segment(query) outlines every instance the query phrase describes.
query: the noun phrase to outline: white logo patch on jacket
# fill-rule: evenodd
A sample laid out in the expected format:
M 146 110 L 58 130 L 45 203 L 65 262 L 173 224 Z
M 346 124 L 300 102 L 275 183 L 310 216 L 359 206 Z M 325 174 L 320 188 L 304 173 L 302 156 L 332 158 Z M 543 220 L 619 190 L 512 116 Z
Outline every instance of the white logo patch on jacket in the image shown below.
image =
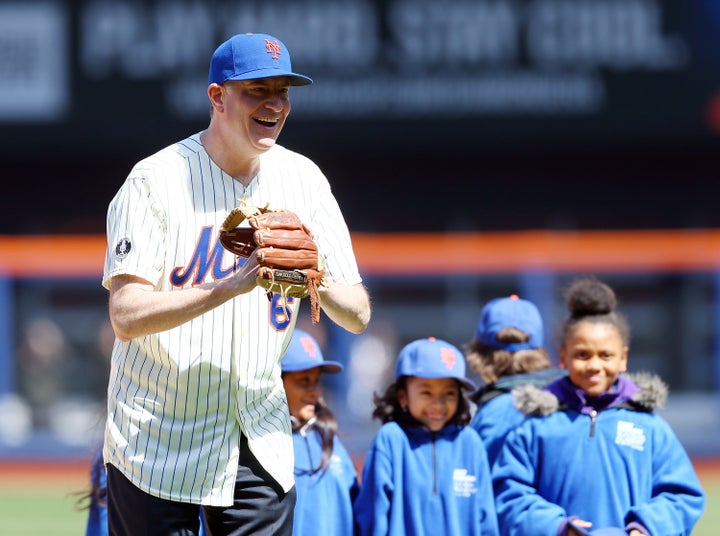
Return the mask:
M 458 468 L 453 471 L 453 488 L 456 496 L 469 497 L 477 492 L 477 484 L 476 486 L 477 477 L 468 473 L 467 469 Z
M 640 451 L 644 451 L 644 445 L 646 441 L 646 436 L 642 428 L 636 428 L 633 422 L 619 421 L 617 427 L 615 442 L 619 445 L 627 446 Z

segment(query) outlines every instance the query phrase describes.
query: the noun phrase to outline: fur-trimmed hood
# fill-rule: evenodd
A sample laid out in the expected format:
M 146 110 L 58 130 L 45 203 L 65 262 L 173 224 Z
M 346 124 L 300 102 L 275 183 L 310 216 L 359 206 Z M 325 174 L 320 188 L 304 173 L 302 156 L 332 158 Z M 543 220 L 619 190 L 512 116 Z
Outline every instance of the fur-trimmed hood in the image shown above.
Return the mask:
M 657 375 L 647 372 L 636 372 L 622 375 L 626 383 L 630 382 L 631 386 L 636 386 L 635 393 L 620 404 L 614 404 L 610 407 L 620 405 L 628 406 L 638 411 L 651 412 L 664 406 L 668 395 L 668 387 Z M 515 407 L 524 414 L 532 416 L 546 416 L 558 411 L 573 406 L 548 390 L 556 383 L 570 380 L 563 378 L 552 384 L 545 389 L 541 389 L 533 385 L 523 385 L 512 390 Z

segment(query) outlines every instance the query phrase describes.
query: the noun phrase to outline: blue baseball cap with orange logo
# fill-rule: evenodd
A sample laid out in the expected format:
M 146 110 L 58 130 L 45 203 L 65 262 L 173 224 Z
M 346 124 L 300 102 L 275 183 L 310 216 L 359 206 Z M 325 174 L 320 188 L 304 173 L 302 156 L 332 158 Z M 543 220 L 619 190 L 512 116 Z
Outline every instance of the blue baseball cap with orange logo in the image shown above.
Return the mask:
M 532 302 L 519 298 L 516 294 L 508 297 L 497 298 L 487 303 L 482 310 L 480 319 L 476 329 L 476 338 L 485 345 L 497 349 L 502 349 L 511 352 L 526 349 L 534 349 L 543 347 L 543 321 L 538 309 Z M 497 339 L 498 333 L 503 329 L 509 327 L 516 328 L 526 333 L 529 337 L 527 342 L 509 343 L 503 343 Z
M 335 361 L 325 360 L 317 341 L 308 333 L 302 330 L 296 328 L 293 333 L 291 340 L 285 353 L 281 361 L 281 368 L 282 372 L 292 372 L 306 370 L 320 366 L 321 371 L 327 373 L 340 373 L 343 369 L 343 365 Z
M 457 379 L 465 389 L 474 391 L 478 388 L 473 382 L 465 377 L 466 371 L 465 358 L 459 349 L 447 341 L 433 337 L 416 340 L 406 345 L 399 353 L 395 374 L 396 380 L 403 376 L 412 376 L 429 379 L 448 378 Z
M 246 80 L 283 76 L 289 77 L 291 86 L 300 86 L 312 84 L 312 78 L 293 72 L 289 52 L 283 43 L 275 37 L 265 34 L 248 33 L 235 35 L 220 45 L 215 51 L 211 59 L 208 84 L 216 83 L 221 84 L 227 81 Z

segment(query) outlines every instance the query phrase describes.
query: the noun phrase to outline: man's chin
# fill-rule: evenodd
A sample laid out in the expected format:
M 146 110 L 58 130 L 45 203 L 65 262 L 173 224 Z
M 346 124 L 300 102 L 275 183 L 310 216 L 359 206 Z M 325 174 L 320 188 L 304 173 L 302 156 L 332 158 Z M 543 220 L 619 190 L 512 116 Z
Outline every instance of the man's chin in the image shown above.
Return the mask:
M 259 141 L 259 145 L 260 147 L 265 149 L 269 149 L 274 146 L 276 142 L 275 139 L 269 138 L 264 138 L 260 140 Z

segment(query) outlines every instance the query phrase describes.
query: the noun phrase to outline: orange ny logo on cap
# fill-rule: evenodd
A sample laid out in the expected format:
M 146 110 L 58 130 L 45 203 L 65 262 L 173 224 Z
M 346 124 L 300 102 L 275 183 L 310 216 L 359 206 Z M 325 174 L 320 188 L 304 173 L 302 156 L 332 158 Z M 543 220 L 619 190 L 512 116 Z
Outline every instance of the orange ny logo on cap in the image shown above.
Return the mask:
M 308 337 L 301 337 L 300 339 L 303 349 L 308 356 L 314 357 L 316 354 L 316 348 L 312 340 Z
M 281 54 L 281 48 L 277 40 L 272 41 L 266 38 L 265 41 L 267 53 L 272 54 L 272 59 L 275 60 L 279 59 L 279 55 Z
M 445 365 L 447 369 L 452 369 L 455 365 L 456 359 L 455 352 L 450 348 L 445 347 L 441 347 L 440 350 L 441 356 L 441 360 Z

